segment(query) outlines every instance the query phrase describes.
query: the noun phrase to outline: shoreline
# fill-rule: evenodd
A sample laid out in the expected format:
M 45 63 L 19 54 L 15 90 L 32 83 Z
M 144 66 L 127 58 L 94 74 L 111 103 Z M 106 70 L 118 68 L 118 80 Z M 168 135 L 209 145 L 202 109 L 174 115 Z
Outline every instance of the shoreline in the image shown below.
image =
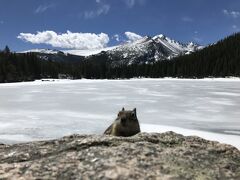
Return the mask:
M 51 84 L 59 84 L 70 83 L 75 82 L 73 83 L 80 82 L 103 82 L 128 81 L 172 81 L 170 80 L 177 81 L 201 81 L 212 82 L 210 81 L 219 82 L 240 82 L 240 77 L 236 77 L 218 78 L 201 78 L 197 79 L 191 78 L 179 78 L 165 77 L 163 78 L 139 78 L 121 79 L 79 79 L 50 79 L 43 79 L 31 81 L 16 82 L 8 83 L 0 83 L 0 86 L 4 86 L 21 85 L 32 85 Z
M 236 135 L 224 134 L 205 131 L 190 129 L 183 128 L 179 127 L 170 126 L 153 124 L 148 124 L 142 123 L 140 124 L 141 132 L 144 133 L 164 133 L 172 131 L 172 132 L 183 135 L 184 136 L 194 136 L 202 138 L 209 141 L 215 141 L 220 143 L 229 145 L 233 146 L 239 150 L 240 150 L 240 136 Z M 1 136 L 0 134 L 0 143 L 11 145 L 26 143 L 32 143 L 36 142 L 47 141 L 61 138 L 67 136 L 69 136 L 69 134 L 65 135 L 61 136 L 63 137 L 47 138 L 43 138 L 35 139 L 35 140 L 25 136 L 17 135 L 11 136 L 7 135 Z M 85 136 L 94 135 L 101 136 L 101 134 L 77 134 L 81 136 Z M 16 137 L 20 137 L 18 138 L 23 139 L 25 140 L 19 141 L 15 141 Z

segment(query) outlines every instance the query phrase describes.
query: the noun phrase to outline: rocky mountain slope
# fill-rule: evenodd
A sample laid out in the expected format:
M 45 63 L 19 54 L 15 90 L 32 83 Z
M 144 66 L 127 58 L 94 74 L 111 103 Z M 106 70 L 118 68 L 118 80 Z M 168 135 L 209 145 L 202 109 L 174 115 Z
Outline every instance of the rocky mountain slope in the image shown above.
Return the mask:
M 127 138 L 120 137 L 89 135 L 72 135 L 58 140 L 54 140 L 11 145 L 0 145 L 0 179 L 128 179 L 212 179 L 240 179 L 240 151 L 231 146 L 209 141 L 196 137 L 187 137 L 171 132 L 160 134 L 153 134 L 141 133 L 135 136 Z

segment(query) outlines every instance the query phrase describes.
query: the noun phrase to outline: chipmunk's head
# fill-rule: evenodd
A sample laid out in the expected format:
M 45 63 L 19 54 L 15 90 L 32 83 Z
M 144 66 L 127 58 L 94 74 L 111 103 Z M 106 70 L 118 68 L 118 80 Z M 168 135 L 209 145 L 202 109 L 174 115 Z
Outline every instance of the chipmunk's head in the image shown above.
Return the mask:
M 135 108 L 132 110 L 125 110 L 123 107 L 121 111 L 119 111 L 118 116 L 117 118 L 120 124 L 125 127 L 132 124 L 137 123 L 138 123 L 136 111 L 136 108 Z

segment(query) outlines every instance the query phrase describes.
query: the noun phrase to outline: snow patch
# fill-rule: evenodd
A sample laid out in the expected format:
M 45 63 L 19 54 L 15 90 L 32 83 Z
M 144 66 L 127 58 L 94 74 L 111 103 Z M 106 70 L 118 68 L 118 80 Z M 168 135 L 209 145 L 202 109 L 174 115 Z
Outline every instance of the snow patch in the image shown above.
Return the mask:
M 140 124 L 141 130 L 142 132 L 153 133 L 163 133 L 169 131 L 173 131 L 173 132 L 181 134 L 185 136 L 198 136 L 207 140 L 216 141 L 220 142 L 221 143 L 228 144 L 232 145 L 236 147 L 240 150 L 240 136 L 235 135 L 231 135 L 215 133 L 202 131 L 197 130 L 193 130 L 182 128 L 170 126 L 166 126 L 153 124 Z M 230 132 L 234 132 L 232 131 L 227 131 Z M 238 132 L 239 133 L 240 135 L 240 132 Z
M 89 56 L 98 54 L 102 52 L 102 51 L 106 51 L 104 52 L 111 50 L 112 50 L 118 47 L 119 46 L 114 46 L 110 47 L 101 49 L 89 50 L 64 50 L 62 51 L 66 54 L 69 54 L 81 56 Z
M 52 54 L 56 54 L 60 52 L 61 51 L 56 50 L 46 49 L 31 49 L 33 50 L 22 51 L 17 53 L 32 53 L 30 52 L 37 53 Z

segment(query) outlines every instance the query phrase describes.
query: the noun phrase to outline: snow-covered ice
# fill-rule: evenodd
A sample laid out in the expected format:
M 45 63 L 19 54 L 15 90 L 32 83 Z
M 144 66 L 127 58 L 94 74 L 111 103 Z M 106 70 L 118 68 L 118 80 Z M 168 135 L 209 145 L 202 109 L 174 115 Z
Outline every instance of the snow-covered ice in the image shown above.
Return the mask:
M 240 134 L 238 135 L 223 134 L 210 132 L 205 131 L 193 130 L 176 127 L 170 126 L 157 125 L 149 124 L 141 124 L 141 130 L 144 132 L 154 132 L 161 133 L 169 131 L 173 131 L 176 133 L 178 133 L 187 136 L 196 136 L 196 135 L 205 139 L 210 140 L 216 141 L 227 144 L 230 144 L 240 149 Z
M 123 106 L 127 109 L 136 107 L 142 130 L 149 132 L 160 132 L 171 130 L 187 135 L 197 135 L 207 139 L 214 140 L 234 145 L 240 149 L 240 79 L 207 79 L 199 80 L 167 79 L 133 79 L 131 80 L 70 80 L 40 81 L 21 83 L 0 84 L 0 142 L 7 143 L 23 142 L 27 141 L 57 138 L 74 133 L 87 134 L 101 134 L 115 118 L 118 112 Z

